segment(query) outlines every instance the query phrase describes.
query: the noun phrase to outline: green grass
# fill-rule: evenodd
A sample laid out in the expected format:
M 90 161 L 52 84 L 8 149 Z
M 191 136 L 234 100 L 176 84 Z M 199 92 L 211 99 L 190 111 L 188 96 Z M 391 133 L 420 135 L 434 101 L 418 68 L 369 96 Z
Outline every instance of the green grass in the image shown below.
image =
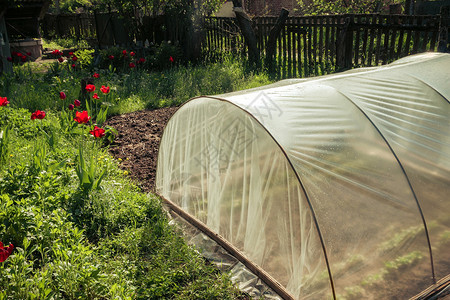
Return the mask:
M 125 299 L 200 298 L 232 299 L 238 294 L 227 274 L 221 274 L 205 263 L 195 250 L 187 246 L 176 228 L 171 226 L 158 197 L 142 193 L 120 170 L 117 163 L 100 144 L 87 134 L 87 126 L 79 125 L 83 133 L 64 133 L 60 127 L 57 113 L 49 113 L 44 120 L 30 120 L 28 110 L 2 107 L 0 128 L 10 127 L 10 133 L 7 143 L 7 160 L 0 168 L 0 238 L 5 244 L 13 243 L 16 249 L 11 257 L 0 265 L 0 299 L 49 299 L 53 297 L 59 299 L 104 299 L 121 298 Z M 84 158 L 88 162 L 91 157 L 95 163 L 94 178 L 104 171 L 106 175 L 98 187 L 87 191 L 81 189 L 76 173 L 79 158 L 77 151 L 77 144 L 84 144 Z M 45 132 L 54 132 L 57 142 L 50 142 Z
M 62 49 L 81 48 L 88 48 L 90 47 L 87 41 L 83 40 L 64 38 L 66 39 L 60 38 L 56 38 L 51 40 L 43 39 L 42 40 L 43 44 L 43 48 L 54 49 Z
M 264 73 L 246 72 L 243 61 L 229 59 L 222 63 L 179 66 L 160 71 L 148 71 L 138 68 L 124 72 L 108 69 L 100 69 L 92 67 L 82 69 L 72 70 L 68 63 L 60 64 L 56 62 L 48 65 L 48 72 L 42 73 L 43 66 L 30 63 L 15 67 L 15 74 L 3 77 L 0 83 L 0 95 L 12 100 L 10 105 L 17 108 L 25 108 L 32 112 L 37 109 L 46 110 L 58 110 L 71 101 L 82 98 L 81 87 L 81 79 L 86 78 L 93 80 L 99 94 L 99 88 L 103 85 L 111 87 L 111 92 L 106 100 L 103 96 L 100 100 L 109 104 L 109 115 L 120 114 L 138 110 L 180 105 L 195 96 L 220 94 L 264 85 L 274 82 Z M 66 104 L 58 99 L 59 91 L 64 91 L 67 96 Z M 100 78 L 93 78 L 94 71 L 99 74 Z
M 8 98 L 10 105 L 0 108 L 0 239 L 4 244 L 13 243 L 15 247 L 13 254 L 0 265 L 0 299 L 236 299 L 241 294 L 232 283 L 228 274 L 222 274 L 205 262 L 195 249 L 187 246 L 178 229 L 171 225 L 158 197 L 152 194 L 145 194 L 120 170 L 118 162 L 108 153 L 107 142 L 93 137 L 89 132 L 94 124 L 81 125 L 73 121 L 73 112 L 66 108 L 76 98 L 81 99 L 81 78 L 92 77 L 93 71 L 101 74 L 95 83 L 103 105 L 109 105 L 109 114 L 119 114 L 136 110 L 181 104 L 193 96 L 222 93 L 269 83 L 265 74 L 247 74 L 239 61 L 230 61 L 223 64 L 175 67 L 162 72 L 146 72 L 137 69 L 126 73 L 88 67 L 74 71 L 64 64 L 53 64 L 45 71 L 33 64 L 15 66 L 15 74 L 2 76 L 0 83 L 0 96 Z M 31 113 L 38 109 L 47 111 L 44 119 L 30 120 Z M 106 96 L 99 91 L 101 85 L 111 86 L 111 92 Z M 68 95 L 64 101 L 58 98 L 62 90 Z M 86 102 L 82 102 L 81 111 L 86 109 Z M 82 152 L 77 145 L 83 145 Z

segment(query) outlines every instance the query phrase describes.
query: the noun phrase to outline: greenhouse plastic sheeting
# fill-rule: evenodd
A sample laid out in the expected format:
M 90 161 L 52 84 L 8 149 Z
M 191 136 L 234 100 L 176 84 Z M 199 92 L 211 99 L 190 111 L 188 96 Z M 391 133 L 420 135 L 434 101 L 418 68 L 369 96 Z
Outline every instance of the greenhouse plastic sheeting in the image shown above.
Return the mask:
M 158 193 L 173 202 L 227 240 L 250 260 L 267 272 L 296 299 L 362 298 L 373 299 L 396 297 L 403 299 L 413 296 L 450 274 L 450 54 L 427 53 L 405 58 L 386 66 L 361 69 L 316 78 L 283 81 L 261 88 L 222 95 L 197 97 L 183 105 L 170 120 L 164 132 L 159 153 L 156 183 Z

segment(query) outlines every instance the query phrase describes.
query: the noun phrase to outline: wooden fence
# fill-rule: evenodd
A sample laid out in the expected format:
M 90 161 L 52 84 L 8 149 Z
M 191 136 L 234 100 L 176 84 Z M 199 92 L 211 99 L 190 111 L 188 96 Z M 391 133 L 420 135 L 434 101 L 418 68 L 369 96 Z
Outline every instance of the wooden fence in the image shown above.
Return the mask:
M 419 16 L 364 14 L 350 15 L 339 15 L 299 17 L 288 18 L 276 41 L 275 69 L 277 78 L 305 77 L 325 74 L 354 67 L 385 64 L 405 56 L 426 51 L 437 51 L 439 37 L 439 28 L 443 22 L 441 16 Z M 47 15 L 42 25 L 44 34 L 49 34 L 51 28 L 53 34 L 61 37 L 74 36 L 85 39 L 95 40 L 98 44 L 113 45 L 119 42 L 130 42 L 132 38 L 126 31 L 127 27 L 113 18 L 103 15 L 90 16 L 86 15 L 52 16 Z M 247 47 L 234 18 L 206 17 L 201 27 L 203 34 L 202 51 L 206 57 L 219 57 L 225 53 L 229 53 L 246 55 Z M 164 40 L 170 40 L 184 46 L 186 34 L 186 26 L 179 25 L 176 20 L 159 16 L 155 18 L 144 18 L 139 39 L 151 43 L 158 44 Z M 267 47 L 269 33 L 276 21 L 277 17 L 255 17 L 253 22 L 258 41 L 258 47 L 263 58 Z M 119 32 L 124 36 L 129 38 L 117 38 Z M 114 37 L 104 40 L 108 33 Z
M 50 14 L 46 14 L 41 23 L 41 30 L 43 38 L 51 38 L 55 37 L 62 38 L 78 38 L 88 40 L 97 40 L 97 32 L 95 24 L 95 18 L 90 14 L 60 14 L 56 15 Z
M 416 16 L 365 14 L 363 15 L 345 15 L 302 17 L 292 17 L 288 19 L 277 40 L 276 51 L 276 67 L 278 78 L 303 77 L 325 74 L 348 68 L 363 66 L 374 66 L 388 63 L 396 59 L 412 54 L 428 51 L 436 51 L 439 33 L 440 16 Z M 206 51 L 223 52 L 235 51 L 234 46 L 242 46 L 243 42 L 241 36 L 236 34 L 237 26 L 233 21 L 220 18 L 207 18 L 207 23 L 206 39 L 204 47 Z M 254 19 L 255 29 L 258 40 L 258 46 L 263 56 L 266 49 L 270 30 L 276 22 L 277 17 L 260 17 Z

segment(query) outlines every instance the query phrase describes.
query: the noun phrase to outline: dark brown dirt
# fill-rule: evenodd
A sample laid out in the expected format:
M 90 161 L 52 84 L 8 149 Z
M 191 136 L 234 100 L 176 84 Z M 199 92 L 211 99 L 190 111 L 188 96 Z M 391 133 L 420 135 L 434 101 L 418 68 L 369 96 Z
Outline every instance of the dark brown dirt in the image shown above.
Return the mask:
M 161 137 L 165 126 L 170 118 L 179 107 L 172 107 L 170 108 L 164 108 L 153 110 L 145 110 L 111 117 L 105 124 L 113 127 L 119 132 L 118 136 L 110 147 L 111 154 L 117 159 L 121 159 L 121 168 L 128 171 L 130 175 L 145 192 L 155 191 L 155 180 L 158 152 Z

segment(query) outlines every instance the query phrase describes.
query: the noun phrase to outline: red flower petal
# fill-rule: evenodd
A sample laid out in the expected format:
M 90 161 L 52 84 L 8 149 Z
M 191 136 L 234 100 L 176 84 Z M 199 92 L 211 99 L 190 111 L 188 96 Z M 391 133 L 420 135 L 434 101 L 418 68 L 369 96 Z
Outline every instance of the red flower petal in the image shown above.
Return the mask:
M 36 110 L 33 114 L 32 112 L 31 118 L 32 120 L 37 119 L 44 119 L 46 115 L 45 111 Z
M 3 243 L 0 242 L 1 243 L 0 252 L 0 262 L 4 262 L 12 253 L 14 248 L 13 244 L 9 244 L 9 247 L 5 248 L 3 247 Z
M 9 103 L 9 101 L 7 101 L 7 97 L 0 97 L 0 106 L 7 106 Z
M 77 122 L 81 124 L 83 124 L 87 123 L 90 119 L 92 117 L 88 116 L 88 112 L 86 111 L 78 112 L 77 110 L 76 115 L 77 116 L 73 119 Z
M 95 91 L 95 85 L 91 84 L 87 84 L 85 88 L 87 90 L 85 91 L 91 92 Z
M 104 94 L 108 94 L 110 91 L 110 87 L 106 87 L 102 85 L 101 90 L 100 88 L 101 92 L 103 92 Z
M 99 138 L 103 137 L 105 134 L 105 130 L 101 128 L 100 128 L 97 126 L 95 126 L 93 130 L 89 131 L 94 137 Z

